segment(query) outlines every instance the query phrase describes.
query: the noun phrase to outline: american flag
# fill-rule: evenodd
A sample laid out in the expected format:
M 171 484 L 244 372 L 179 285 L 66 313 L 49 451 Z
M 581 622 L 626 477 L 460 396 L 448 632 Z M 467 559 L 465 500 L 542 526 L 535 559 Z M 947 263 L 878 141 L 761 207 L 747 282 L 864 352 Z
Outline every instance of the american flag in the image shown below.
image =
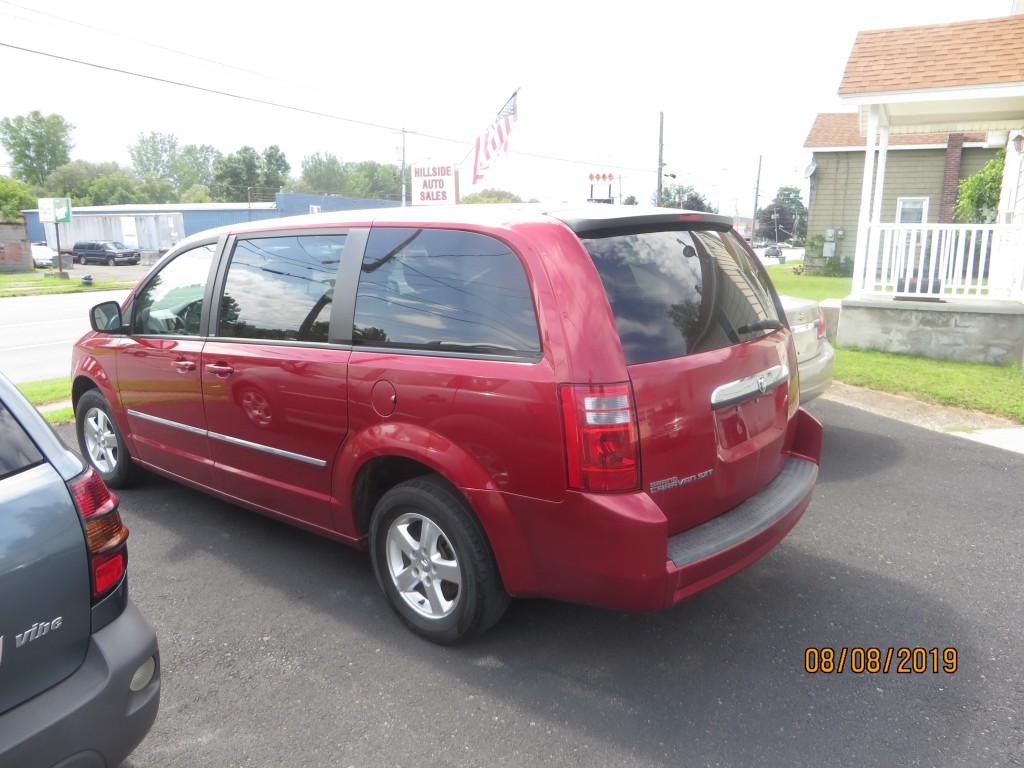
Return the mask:
M 508 150 L 508 141 L 509 135 L 517 119 L 517 90 L 509 99 L 499 112 L 494 123 L 487 128 L 476 140 L 473 182 L 475 184 L 481 180 L 485 171 L 489 170 L 499 155 Z

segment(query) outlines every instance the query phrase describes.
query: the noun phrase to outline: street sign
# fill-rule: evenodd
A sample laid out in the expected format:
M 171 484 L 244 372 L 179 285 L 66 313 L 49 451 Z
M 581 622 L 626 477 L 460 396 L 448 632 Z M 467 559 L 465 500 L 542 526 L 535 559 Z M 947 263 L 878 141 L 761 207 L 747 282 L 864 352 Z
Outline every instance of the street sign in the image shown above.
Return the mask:
M 71 220 L 71 205 L 70 198 L 39 198 L 38 203 L 39 217 L 41 222 L 48 223 L 69 223 Z

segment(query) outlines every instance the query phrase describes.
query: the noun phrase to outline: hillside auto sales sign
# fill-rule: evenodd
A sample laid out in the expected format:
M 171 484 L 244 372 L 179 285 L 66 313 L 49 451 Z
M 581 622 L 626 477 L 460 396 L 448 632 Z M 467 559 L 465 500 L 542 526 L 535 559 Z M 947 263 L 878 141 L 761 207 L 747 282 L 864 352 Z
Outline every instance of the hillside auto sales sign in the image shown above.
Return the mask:
M 428 163 L 412 165 L 411 190 L 411 205 L 439 205 L 456 203 L 455 174 L 454 164 L 443 165 L 433 164 Z

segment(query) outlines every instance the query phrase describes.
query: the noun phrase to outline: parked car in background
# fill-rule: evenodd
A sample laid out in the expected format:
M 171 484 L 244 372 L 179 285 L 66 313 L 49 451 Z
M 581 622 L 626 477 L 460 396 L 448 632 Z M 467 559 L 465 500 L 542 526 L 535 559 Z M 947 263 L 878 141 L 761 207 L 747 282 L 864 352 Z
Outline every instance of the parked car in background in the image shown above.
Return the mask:
M 31 246 L 33 265 L 36 268 L 44 268 L 53 267 L 57 259 L 57 253 L 46 245 L 46 243 L 32 243 Z
M 793 334 L 799 364 L 800 386 L 800 402 L 805 403 L 817 397 L 826 391 L 832 382 L 834 365 L 834 351 L 826 336 L 826 325 L 824 313 L 816 301 L 785 295 L 780 295 L 789 326 Z
M 72 392 L 80 446 L 108 483 L 119 488 L 141 466 L 253 510 L 368 550 L 379 584 L 393 610 L 412 630 L 435 642 L 452 643 L 495 624 L 513 596 L 540 596 L 635 611 L 664 609 L 749 565 L 781 540 L 800 519 L 813 493 L 821 444 L 821 425 L 797 406 L 797 348 L 766 270 L 726 217 L 703 213 L 600 205 L 567 209 L 524 205 L 465 205 L 332 213 L 242 224 L 196 235 L 174 247 L 121 305 L 108 301 L 92 309 L 91 328 L 73 351 Z
M 128 264 L 133 265 L 139 264 L 141 260 L 140 250 L 128 246 L 118 241 L 77 241 L 73 247 L 72 252 L 72 258 L 80 264 L 84 265 L 90 262 L 105 264 L 111 266 Z
M 773 243 L 766 246 L 764 253 L 765 258 L 777 258 L 780 264 L 785 262 L 785 256 L 781 248 L 778 244 Z
M 143 739 L 158 713 L 161 680 L 158 647 L 154 632 L 127 594 L 127 530 L 119 516 L 118 501 L 108 490 L 98 472 L 66 448 L 44 420 L 7 379 L 0 374 L 0 765 L 24 768 L 47 766 L 118 766 Z

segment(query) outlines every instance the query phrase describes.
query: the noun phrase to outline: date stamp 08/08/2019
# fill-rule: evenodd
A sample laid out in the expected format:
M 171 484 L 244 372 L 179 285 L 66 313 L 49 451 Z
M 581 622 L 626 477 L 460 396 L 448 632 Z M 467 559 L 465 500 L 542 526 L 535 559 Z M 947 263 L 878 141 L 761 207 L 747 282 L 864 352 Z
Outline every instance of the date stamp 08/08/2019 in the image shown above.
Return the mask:
M 958 665 L 958 653 L 955 647 L 938 648 L 912 647 L 809 647 L 805 649 L 805 672 L 827 674 L 849 672 L 856 674 L 866 673 L 870 674 L 895 672 L 899 674 L 956 673 Z

